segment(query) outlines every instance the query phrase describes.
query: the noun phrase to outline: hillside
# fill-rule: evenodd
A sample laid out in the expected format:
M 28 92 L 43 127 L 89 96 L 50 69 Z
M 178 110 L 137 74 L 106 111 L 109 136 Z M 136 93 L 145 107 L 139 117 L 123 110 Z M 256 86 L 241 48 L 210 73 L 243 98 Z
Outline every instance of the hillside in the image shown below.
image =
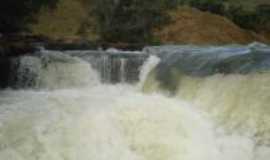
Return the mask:
M 192 9 L 187 7 L 180 7 L 180 9 L 169 12 L 173 22 L 164 26 L 160 25 L 158 29 L 154 29 L 154 39 L 163 43 L 181 43 L 206 44 L 210 43 L 215 44 L 240 43 L 247 43 L 255 41 L 261 41 L 266 42 L 265 38 L 249 31 L 242 29 L 229 20 L 221 16 L 215 15 L 207 12 L 203 12 L 196 9 Z M 54 39 L 78 39 L 85 38 L 92 41 L 96 41 L 100 37 L 97 33 L 95 29 L 97 23 L 91 15 L 89 15 L 89 9 L 90 7 L 84 4 L 84 0 L 59 0 L 59 1 L 55 9 L 52 9 L 44 7 L 37 16 L 37 23 L 32 25 L 31 26 L 31 30 L 34 34 L 41 35 Z M 247 0 L 244 2 L 240 0 L 229 0 L 229 3 L 239 4 L 243 4 L 247 6 L 255 6 L 261 4 L 270 4 L 270 1 L 262 0 Z M 262 28 L 262 32 L 257 32 L 266 37 L 270 38 L 269 32 Z M 132 33 L 126 36 L 132 37 Z
M 241 43 L 243 44 L 248 43 L 255 41 L 265 41 L 263 38 L 249 31 L 244 30 L 239 27 L 229 20 L 224 17 L 212 14 L 208 12 L 203 12 L 196 9 L 191 8 L 187 7 L 181 7 L 174 11 L 169 14 L 172 18 L 172 23 L 169 24 L 161 28 L 162 29 L 155 30 L 155 34 L 158 39 L 160 39 L 161 43 L 165 43 L 198 44 L 218 44 Z
M 31 29 L 34 34 L 38 34 L 45 35 L 51 38 L 57 39 L 58 38 L 68 37 L 72 37 L 74 38 L 83 36 L 84 37 L 88 39 L 96 39 L 96 35 L 93 28 L 89 27 L 82 33 L 83 25 L 86 23 L 90 23 L 91 19 L 91 18 L 88 13 L 89 13 L 88 9 L 84 5 L 81 1 L 82 0 L 59 0 L 55 9 L 46 8 L 46 7 L 42 8 L 40 12 L 37 16 L 37 23 L 32 25 Z

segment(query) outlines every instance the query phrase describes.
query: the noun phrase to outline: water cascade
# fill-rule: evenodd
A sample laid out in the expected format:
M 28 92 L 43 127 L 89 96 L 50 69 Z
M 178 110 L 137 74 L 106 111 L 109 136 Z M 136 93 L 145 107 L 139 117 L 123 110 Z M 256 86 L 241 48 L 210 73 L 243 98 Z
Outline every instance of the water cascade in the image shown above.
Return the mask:
M 139 81 L 140 68 L 148 57 L 148 54 L 144 52 L 136 51 L 122 51 L 114 49 L 109 49 L 105 51 L 67 51 L 64 53 L 75 57 L 79 57 L 90 63 L 93 68 L 97 70 L 103 83 L 119 83 L 123 82 L 130 83 L 135 83 Z
M 269 71 L 270 67 L 270 47 L 262 44 L 252 44 L 248 46 L 233 45 L 220 47 L 208 46 L 204 47 L 190 46 L 170 46 L 148 47 L 139 52 L 127 52 L 114 50 L 102 51 L 54 51 L 42 50 L 36 53 L 10 59 L 7 63 L 1 62 L 0 65 L 8 67 L 12 74 L 7 74 L 6 87 L 0 91 L 0 160 L 218 160 L 268 160 L 270 156 L 270 113 L 269 109 L 270 99 Z

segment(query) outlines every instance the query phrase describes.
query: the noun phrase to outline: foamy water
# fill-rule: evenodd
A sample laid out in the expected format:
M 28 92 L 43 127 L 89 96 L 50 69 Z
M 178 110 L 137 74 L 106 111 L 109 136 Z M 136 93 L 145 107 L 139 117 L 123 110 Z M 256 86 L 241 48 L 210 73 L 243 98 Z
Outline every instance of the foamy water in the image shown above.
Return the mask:
M 44 67 L 44 61 L 32 63 L 32 66 L 40 66 L 39 71 L 35 71 L 36 81 L 38 85 L 34 89 L 4 90 L 0 92 L 0 160 L 218 160 L 268 160 L 270 156 L 268 121 L 269 113 L 267 108 L 269 100 L 268 75 L 230 75 L 226 76 L 216 75 L 205 78 L 197 78 L 183 77 L 175 96 L 169 97 L 160 89 L 158 80 L 152 75 L 152 71 L 159 62 L 159 58 L 153 56 L 142 66 L 139 85 L 118 84 L 114 85 L 99 83 L 99 77 L 89 63 L 77 58 L 70 60 L 51 62 L 49 67 Z M 151 93 L 142 93 L 141 88 L 143 84 L 151 88 Z M 27 68 L 30 64 L 21 62 L 22 66 Z M 241 97 L 248 98 L 245 102 Z M 21 73 L 25 73 L 23 68 Z M 29 58 L 25 61 L 29 62 Z

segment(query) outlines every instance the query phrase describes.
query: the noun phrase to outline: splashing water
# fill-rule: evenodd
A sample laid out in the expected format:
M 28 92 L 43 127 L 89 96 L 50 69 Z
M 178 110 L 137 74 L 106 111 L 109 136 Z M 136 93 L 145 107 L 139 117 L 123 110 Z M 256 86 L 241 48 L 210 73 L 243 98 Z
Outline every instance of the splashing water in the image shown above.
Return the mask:
M 167 57 L 162 57 L 151 56 L 141 68 L 140 81 L 138 85 L 119 84 L 115 85 L 102 84 L 98 82 L 100 78 L 92 68 L 90 64 L 80 58 L 54 54 L 48 58 L 41 58 L 25 57 L 26 59 L 20 60 L 18 74 L 20 78 L 17 82 L 35 84 L 43 83 L 42 87 L 33 87 L 37 90 L 26 89 L 14 90 L 1 90 L 0 95 L 0 160 L 112 160 L 229 160 L 268 160 L 270 156 L 270 149 L 268 145 L 268 116 L 267 107 L 269 103 L 268 73 L 259 74 L 255 73 L 244 75 L 224 75 L 216 74 L 204 77 L 192 77 L 185 74 L 179 78 L 172 76 L 180 81 L 173 97 L 169 97 L 162 95 L 160 85 L 162 81 L 155 77 L 156 71 Z M 141 86 L 151 88 L 153 93 L 147 94 L 140 91 Z M 25 73 L 29 71 L 34 78 L 21 78 Z M 254 126 L 250 125 L 253 120 L 257 120 Z M 242 98 L 249 98 L 245 103 Z M 251 123 L 245 123 L 246 119 Z M 264 118 L 258 119 L 259 115 Z

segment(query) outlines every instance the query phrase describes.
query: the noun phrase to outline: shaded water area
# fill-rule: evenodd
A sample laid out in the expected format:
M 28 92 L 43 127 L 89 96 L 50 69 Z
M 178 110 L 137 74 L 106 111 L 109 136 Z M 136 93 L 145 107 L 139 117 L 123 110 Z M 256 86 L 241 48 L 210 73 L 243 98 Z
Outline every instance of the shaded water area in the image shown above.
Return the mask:
M 246 46 L 237 45 L 221 46 L 207 46 L 201 47 L 188 45 L 184 46 L 166 46 L 146 47 L 141 51 L 131 52 L 112 49 L 105 51 L 61 51 L 41 50 L 35 53 L 11 59 L 0 64 L 10 70 L 1 83 L 3 88 L 0 92 L 0 160 L 156 160 L 269 160 L 270 154 L 270 47 L 263 44 L 254 43 Z

